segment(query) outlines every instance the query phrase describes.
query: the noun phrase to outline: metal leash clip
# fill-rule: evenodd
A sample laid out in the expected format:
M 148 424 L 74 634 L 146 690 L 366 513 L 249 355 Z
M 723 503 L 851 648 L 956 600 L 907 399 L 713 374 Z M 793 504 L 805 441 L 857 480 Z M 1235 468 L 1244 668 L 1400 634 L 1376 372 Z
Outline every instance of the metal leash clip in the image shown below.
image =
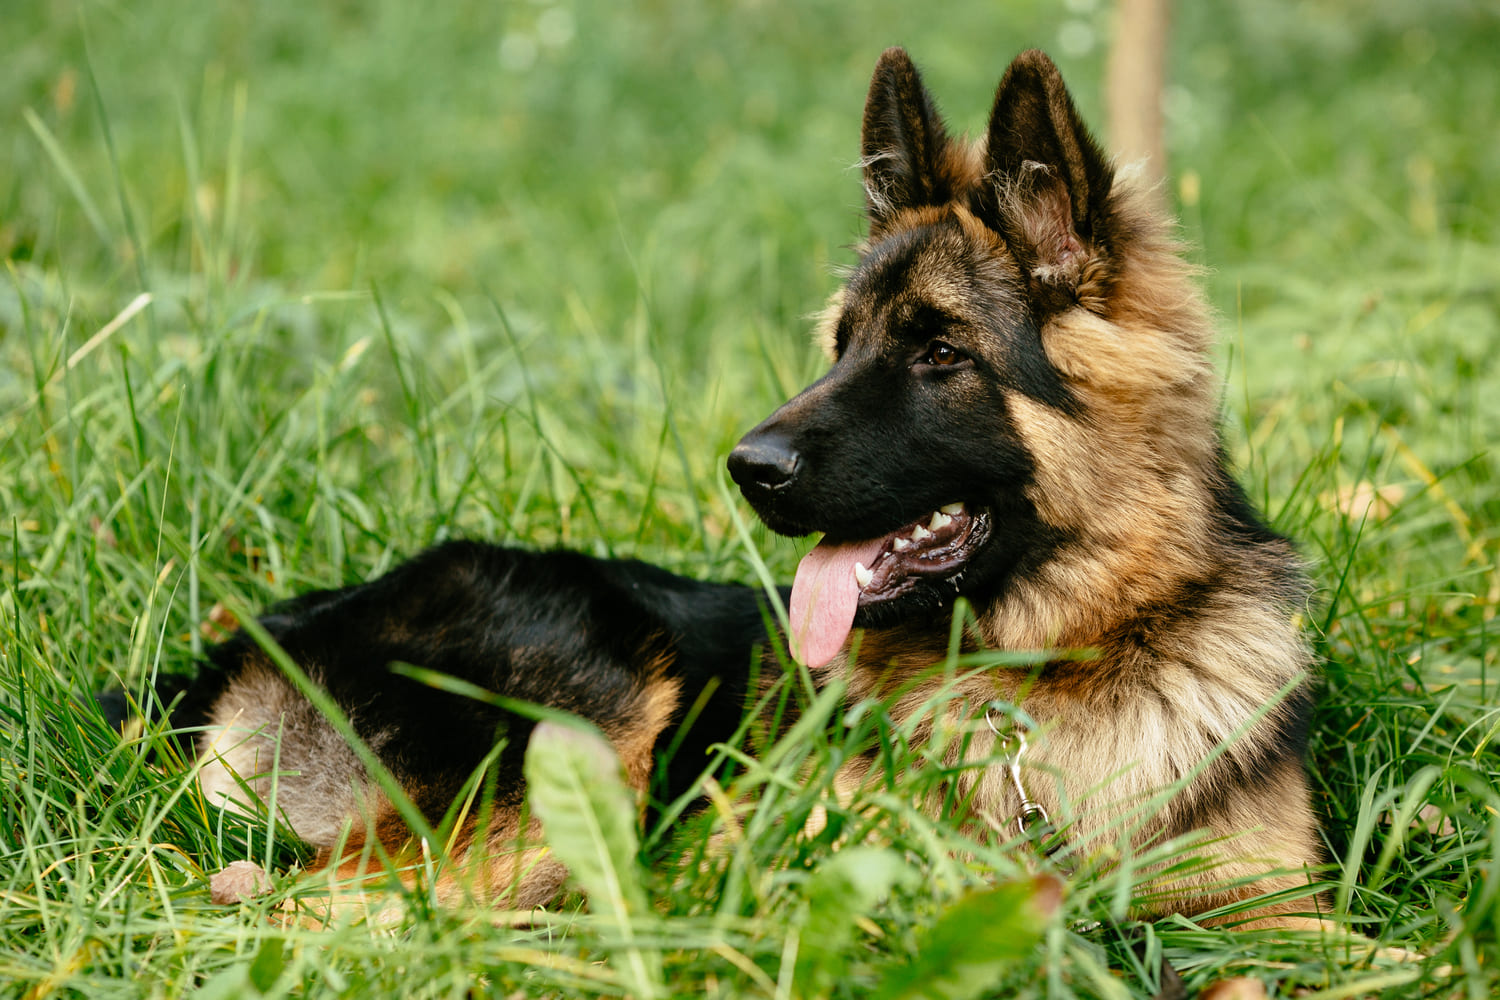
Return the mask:
M 1008 733 L 1002 732 L 993 719 L 993 708 L 986 706 L 985 721 L 997 738 L 1007 741 L 1014 740 L 1015 748 L 1010 757 L 1008 767 L 1011 780 L 1020 801 L 1020 808 L 1016 818 L 1017 830 L 1024 837 L 1033 841 L 1044 853 L 1051 854 L 1057 845 L 1046 843 L 1054 831 L 1049 814 L 1041 804 L 1030 798 L 1021 779 L 1021 760 L 1028 746 L 1024 727 L 1017 723 L 1013 723 Z

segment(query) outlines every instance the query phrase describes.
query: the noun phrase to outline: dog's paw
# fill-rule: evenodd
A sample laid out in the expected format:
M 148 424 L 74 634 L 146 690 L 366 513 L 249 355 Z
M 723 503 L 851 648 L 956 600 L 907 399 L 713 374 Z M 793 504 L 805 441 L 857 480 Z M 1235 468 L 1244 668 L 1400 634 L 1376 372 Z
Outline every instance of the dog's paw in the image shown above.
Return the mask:
M 258 897 L 270 891 L 271 885 L 269 875 L 258 865 L 249 861 L 234 861 L 210 878 L 210 898 L 213 903 L 221 905 L 232 905 Z

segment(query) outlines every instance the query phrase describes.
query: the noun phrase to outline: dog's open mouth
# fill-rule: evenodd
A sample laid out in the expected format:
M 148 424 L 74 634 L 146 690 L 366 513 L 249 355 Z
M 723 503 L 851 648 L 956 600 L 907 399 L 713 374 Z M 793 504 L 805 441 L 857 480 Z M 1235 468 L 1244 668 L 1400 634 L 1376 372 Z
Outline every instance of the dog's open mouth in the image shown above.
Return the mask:
M 790 622 L 795 654 L 810 667 L 821 667 L 836 657 L 851 629 L 857 610 L 899 599 L 924 583 L 946 583 L 956 589 L 967 563 L 989 536 L 989 513 L 970 511 L 964 503 L 951 503 L 887 535 L 869 540 L 839 543 L 824 539 L 800 562 L 791 593 Z

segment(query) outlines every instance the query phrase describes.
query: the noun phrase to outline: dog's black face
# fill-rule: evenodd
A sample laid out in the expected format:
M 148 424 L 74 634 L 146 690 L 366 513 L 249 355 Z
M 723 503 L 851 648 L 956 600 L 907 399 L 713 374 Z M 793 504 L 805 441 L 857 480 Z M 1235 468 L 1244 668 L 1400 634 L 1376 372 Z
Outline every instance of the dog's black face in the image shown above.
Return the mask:
M 973 240 L 955 215 L 901 231 L 875 243 L 850 279 L 833 332 L 834 365 L 824 377 L 788 402 L 743 438 L 728 460 L 731 475 L 768 527 L 785 535 L 824 532 L 827 544 L 868 542 L 859 562 L 858 625 L 867 628 L 947 605 L 957 593 L 982 594 L 997 585 L 1027 551 L 1052 540 L 1025 496 L 1034 461 L 1011 414 L 1010 395 L 1016 392 L 1067 412 L 1073 405 L 1065 383 L 1045 358 L 1024 283 L 1014 264 L 992 242 Z
M 1049 312 L 1070 306 L 1085 239 L 1099 236 L 1096 210 L 1109 186 L 1109 170 L 1079 122 L 1050 62 L 1022 57 L 1001 82 L 986 147 L 972 153 L 950 143 L 914 68 L 898 49 L 877 66 L 864 116 L 864 152 L 872 234 L 825 330 L 834 362 L 830 372 L 749 432 L 729 456 L 730 474 L 768 527 L 793 536 L 821 530 L 826 537 L 800 567 L 792 598 L 793 638 L 814 665 L 833 657 L 851 625 L 875 628 L 945 607 L 958 593 L 987 600 L 1017 567 L 1040 559 L 1061 540 L 1058 532 L 1042 522 L 1027 495 L 1037 461 L 1018 403 L 1078 420 L 1081 408 L 1043 348 L 1040 330 Z

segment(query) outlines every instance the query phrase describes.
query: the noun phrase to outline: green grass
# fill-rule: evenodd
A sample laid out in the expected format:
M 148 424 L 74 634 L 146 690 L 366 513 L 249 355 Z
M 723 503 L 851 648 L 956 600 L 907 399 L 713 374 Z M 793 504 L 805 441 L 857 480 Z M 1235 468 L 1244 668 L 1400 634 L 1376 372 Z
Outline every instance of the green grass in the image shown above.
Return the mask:
M 907 44 L 954 122 L 976 130 L 1005 61 L 1031 43 L 1054 51 L 1090 120 L 1098 122 L 1107 4 L 717 4 L 415 4 L 19 3 L 6 8 L 0 101 L 0 776 L 0 993 L 22 996 L 324 995 L 872 995 L 1149 997 L 1153 973 L 1100 915 L 1118 914 L 1133 890 L 1126 876 L 1082 868 L 1057 900 L 1029 857 L 910 807 L 944 777 L 873 712 L 838 720 L 818 701 L 803 735 L 750 764 L 724 801 L 750 802 L 728 850 L 704 856 L 702 817 L 674 840 L 651 835 L 612 906 L 569 898 L 525 927 L 496 926 L 482 907 L 437 910 L 418 888 L 395 926 L 317 929 L 266 917 L 317 888 L 286 874 L 301 856 L 274 828 L 206 810 L 187 774 L 142 756 L 161 734 L 122 744 L 90 713 L 87 692 L 189 669 L 215 603 L 254 608 L 305 589 L 366 578 L 432 541 L 457 535 L 645 558 L 701 578 L 754 580 L 758 561 L 786 581 L 801 550 L 749 523 L 719 471 L 736 437 L 820 369 L 806 331 L 858 235 L 857 122 L 870 66 L 886 44 Z M 1304 547 L 1321 589 L 1309 623 L 1328 662 L 1311 768 L 1343 915 L 1377 941 L 1433 955 L 1396 965 L 1341 944 L 1202 930 L 1178 919 L 1136 930 L 1196 987 L 1231 973 L 1259 977 L 1274 995 L 1491 997 L 1500 986 L 1500 814 L 1495 697 L 1500 411 L 1500 143 L 1495 143 L 1500 22 L 1487 3 L 1179 3 L 1169 118 L 1175 198 L 1221 314 L 1228 440 L 1253 496 Z M 900 775 L 854 811 L 830 802 L 827 780 L 839 759 L 873 737 L 887 742 Z M 206 877 L 228 861 L 250 857 L 278 873 L 273 895 L 237 909 L 210 905 Z M 802 820 L 821 804 L 835 822 L 811 835 Z M 587 796 L 557 808 L 610 811 Z

